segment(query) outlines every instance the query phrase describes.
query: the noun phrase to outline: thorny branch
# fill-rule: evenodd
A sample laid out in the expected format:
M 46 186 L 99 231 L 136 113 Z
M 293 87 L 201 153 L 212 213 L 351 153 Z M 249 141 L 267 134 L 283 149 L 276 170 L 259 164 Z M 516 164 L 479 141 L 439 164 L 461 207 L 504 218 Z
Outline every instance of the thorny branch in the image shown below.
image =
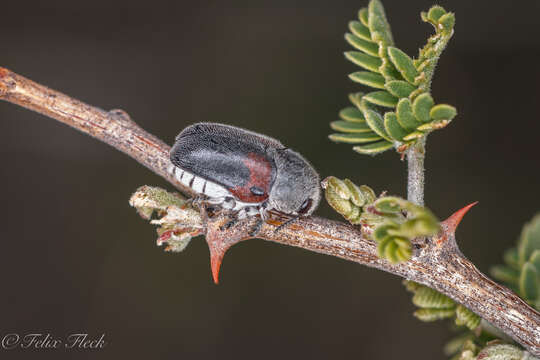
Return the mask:
M 393 265 L 378 257 L 375 243 L 363 235 L 359 229 L 347 224 L 317 217 L 302 219 L 276 232 L 276 227 L 283 223 L 278 220 L 270 220 L 265 223 L 257 237 L 287 245 L 300 247 L 312 251 L 338 257 L 389 272 L 431 287 L 459 302 L 505 332 L 536 356 L 540 356 L 540 314 L 529 306 L 509 289 L 495 283 L 479 271 L 458 249 L 454 233 L 457 225 L 468 208 L 464 208 L 443 222 L 441 231 L 436 237 L 413 240 L 413 255 L 410 261 Z M 148 168 L 169 181 L 181 191 L 192 195 L 191 190 L 183 186 L 167 173 L 169 146 L 145 131 L 132 121 L 126 113 L 120 110 L 105 111 L 86 104 L 20 76 L 4 68 L 0 68 L 0 98 L 7 101 L 38 112 L 62 122 L 109 144 L 132 157 Z M 227 220 L 225 214 L 207 218 L 203 225 L 206 229 L 206 239 L 213 255 L 221 258 L 229 247 L 238 242 L 249 239 L 253 220 L 245 220 L 225 230 L 220 229 Z

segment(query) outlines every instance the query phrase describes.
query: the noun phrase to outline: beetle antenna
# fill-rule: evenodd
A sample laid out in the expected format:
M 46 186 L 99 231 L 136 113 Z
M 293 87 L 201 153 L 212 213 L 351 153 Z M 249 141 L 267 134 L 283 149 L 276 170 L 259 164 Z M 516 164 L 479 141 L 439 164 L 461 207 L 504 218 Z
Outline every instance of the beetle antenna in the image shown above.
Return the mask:
M 294 222 L 299 219 L 300 215 L 297 216 L 292 218 L 286 221 L 277 227 L 274 231 L 274 232 L 278 232 L 279 231 L 286 226 Z

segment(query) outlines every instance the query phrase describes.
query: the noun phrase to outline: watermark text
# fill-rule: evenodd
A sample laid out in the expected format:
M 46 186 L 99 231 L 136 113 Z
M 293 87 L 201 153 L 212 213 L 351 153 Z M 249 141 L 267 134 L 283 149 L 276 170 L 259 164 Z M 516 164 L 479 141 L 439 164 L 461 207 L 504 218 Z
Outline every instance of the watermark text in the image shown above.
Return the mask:
M 63 337 L 57 336 L 50 333 L 28 333 L 24 334 L 12 333 L 2 335 L 0 347 L 5 350 L 23 349 L 42 350 L 67 349 L 70 350 L 94 350 L 104 348 L 107 344 L 105 338 L 105 334 L 101 334 L 93 336 L 87 333 L 73 333 Z

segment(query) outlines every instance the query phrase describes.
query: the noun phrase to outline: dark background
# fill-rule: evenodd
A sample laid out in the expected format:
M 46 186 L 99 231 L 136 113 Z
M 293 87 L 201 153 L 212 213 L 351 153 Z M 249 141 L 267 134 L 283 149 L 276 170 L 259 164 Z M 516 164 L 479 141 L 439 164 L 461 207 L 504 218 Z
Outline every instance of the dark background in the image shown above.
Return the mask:
M 0 103 L 2 171 L 0 183 L 2 194 L 0 272 L 2 279 L 0 303 L 0 334 L 43 332 L 62 338 L 73 332 L 87 332 L 94 338 L 105 332 L 108 345 L 100 351 L 0 351 L 0 358 L 77 358 L 274 359 L 279 358 L 336 359 L 443 359 L 442 346 L 449 337 L 448 323 L 421 323 L 412 316 L 415 307 L 396 276 L 338 259 L 258 240 L 238 244 L 226 255 L 219 286 L 212 284 L 206 243 L 196 238 L 182 254 L 170 254 L 155 246 L 156 232 L 128 206 L 128 198 L 140 184 L 157 185 L 172 189 L 166 182 L 116 150 L 48 118 L 7 103 Z M 347 103 L 346 93 L 360 90 L 345 75 L 358 69 L 344 59 L 346 24 L 367 1 L 269 1 L 187 2 L 81 1 L 4 2 L 0 27 L 0 65 L 103 109 L 124 108 L 141 126 L 171 144 L 176 133 L 192 122 L 211 121 L 237 125 L 273 136 L 306 156 L 324 176 L 333 175 L 405 196 L 405 165 L 392 151 L 373 158 L 353 153 L 348 146 L 328 142 L 328 124 Z M 457 14 L 456 32 L 438 66 L 433 85 L 435 101 L 456 105 L 459 115 L 449 127 L 428 138 L 426 202 L 441 219 L 474 200 L 481 201 L 465 219 L 457 234 L 462 251 L 484 271 L 500 261 L 503 250 L 513 245 L 523 224 L 539 209 L 540 188 L 538 96 L 540 51 L 537 1 L 462 1 L 439 2 Z M 430 26 L 420 22 L 419 11 L 428 9 L 432 1 L 386 1 L 386 8 L 398 46 L 413 56 L 431 32 Z M 325 203 L 317 214 L 338 218 Z

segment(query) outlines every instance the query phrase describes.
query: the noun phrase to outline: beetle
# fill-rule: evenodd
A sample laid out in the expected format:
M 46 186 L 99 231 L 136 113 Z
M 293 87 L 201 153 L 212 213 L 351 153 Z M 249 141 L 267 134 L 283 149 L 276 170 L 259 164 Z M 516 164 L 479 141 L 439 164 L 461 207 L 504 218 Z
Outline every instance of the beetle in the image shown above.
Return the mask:
M 175 143 L 170 152 L 171 165 L 168 169 L 178 181 L 194 190 L 197 194 L 210 204 L 235 211 L 237 220 L 259 215 L 261 222 L 267 219 L 269 210 L 291 216 L 295 219 L 302 216 L 309 216 L 318 206 L 321 196 L 319 175 L 308 161 L 296 152 L 286 147 L 277 140 L 245 129 L 217 123 L 196 123 L 185 128 L 176 138 Z

